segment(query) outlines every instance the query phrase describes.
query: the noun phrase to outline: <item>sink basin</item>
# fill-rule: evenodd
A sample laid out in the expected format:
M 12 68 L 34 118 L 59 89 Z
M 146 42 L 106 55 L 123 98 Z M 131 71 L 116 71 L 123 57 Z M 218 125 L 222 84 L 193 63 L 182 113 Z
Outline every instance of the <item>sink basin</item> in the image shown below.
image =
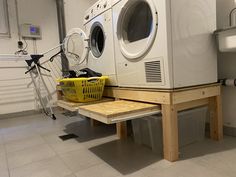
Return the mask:
M 217 38 L 219 49 L 222 52 L 236 52 L 236 26 L 232 27 L 231 27 L 223 29 L 218 30 L 213 33 L 217 36 Z

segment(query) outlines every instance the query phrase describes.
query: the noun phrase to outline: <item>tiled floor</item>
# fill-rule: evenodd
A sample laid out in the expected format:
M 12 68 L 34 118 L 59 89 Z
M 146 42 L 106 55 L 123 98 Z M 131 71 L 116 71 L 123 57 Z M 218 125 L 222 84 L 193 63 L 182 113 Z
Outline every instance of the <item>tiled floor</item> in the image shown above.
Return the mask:
M 4 119 L 0 120 L 0 177 L 120 177 L 124 176 L 131 177 L 236 177 L 236 138 L 226 136 L 223 142 L 215 142 L 208 139 L 181 149 L 181 159 L 177 162 L 171 163 L 162 159 L 161 155 L 157 155 L 151 152 L 149 148 L 135 144 L 131 139 L 124 141 L 118 140 L 115 134 L 115 127 L 103 125 L 91 128 L 88 120 L 75 117 L 68 117 L 64 116 L 58 112 L 56 122 L 50 119 L 41 114 L 36 114 L 32 116 L 17 117 L 9 119 Z M 67 141 L 63 141 L 57 137 L 67 133 L 73 133 L 79 136 L 77 139 L 72 139 Z

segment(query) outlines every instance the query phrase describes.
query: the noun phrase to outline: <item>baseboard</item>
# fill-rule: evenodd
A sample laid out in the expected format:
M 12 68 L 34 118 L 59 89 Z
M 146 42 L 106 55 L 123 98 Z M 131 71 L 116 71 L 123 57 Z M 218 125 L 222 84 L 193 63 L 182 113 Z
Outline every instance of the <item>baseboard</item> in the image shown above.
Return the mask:
M 233 136 L 235 136 L 236 138 L 236 127 L 231 127 L 225 126 L 224 125 L 223 130 L 224 135 Z M 210 124 L 208 123 L 206 123 L 206 130 L 209 131 L 210 131 Z
M 25 111 L 13 113 L 5 114 L 0 114 L 0 119 L 6 119 L 18 117 L 29 116 L 35 114 L 40 114 L 41 112 L 42 111 L 30 110 L 29 111 Z

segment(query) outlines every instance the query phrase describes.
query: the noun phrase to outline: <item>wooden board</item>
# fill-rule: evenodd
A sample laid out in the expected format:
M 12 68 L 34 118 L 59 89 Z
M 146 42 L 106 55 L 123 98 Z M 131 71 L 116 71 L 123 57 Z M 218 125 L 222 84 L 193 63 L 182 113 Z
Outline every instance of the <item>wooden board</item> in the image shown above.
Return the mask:
M 195 100 L 207 98 L 215 96 L 220 95 L 220 85 L 218 84 L 208 84 L 210 85 L 206 85 L 191 87 L 178 89 L 170 90 L 150 89 L 128 88 L 110 87 L 106 87 L 104 91 L 104 96 L 109 97 L 121 99 L 137 101 L 150 103 L 159 104 L 176 104 L 183 103 Z
M 107 98 L 103 98 L 102 100 L 94 101 L 95 102 L 80 103 L 72 102 L 65 100 L 58 100 L 57 103 L 58 106 L 64 109 L 74 112 L 78 111 L 79 107 L 80 106 L 94 104 L 104 102 L 112 101 L 115 99 Z
M 170 93 L 166 92 L 158 92 L 152 89 L 150 90 L 130 89 L 132 88 L 127 89 L 114 87 L 106 87 L 104 91 L 104 96 L 109 97 L 120 99 L 124 99 L 138 101 L 151 103 L 158 104 L 169 104 L 171 101 L 171 97 Z
M 109 102 L 104 103 L 100 103 L 91 105 L 80 106 L 79 109 L 79 113 L 83 115 L 102 122 L 107 124 L 111 124 L 125 121 L 150 115 L 156 114 L 161 112 L 160 110 L 160 106 L 158 105 L 151 104 L 138 102 L 121 100 Z
M 173 93 L 172 104 L 177 104 L 181 103 L 188 102 L 195 100 L 197 100 L 207 98 L 217 96 L 221 94 L 220 92 L 221 87 L 219 86 L 211 86 L 203 88 L 198 88 L 190 90 L 175 92 Z

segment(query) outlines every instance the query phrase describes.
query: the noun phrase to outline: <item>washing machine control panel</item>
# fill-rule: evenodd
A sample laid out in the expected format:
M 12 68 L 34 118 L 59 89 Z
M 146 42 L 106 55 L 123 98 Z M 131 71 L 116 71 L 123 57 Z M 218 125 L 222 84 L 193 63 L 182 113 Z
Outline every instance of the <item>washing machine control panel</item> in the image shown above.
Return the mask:
M 112 0 L 99 0 L 99 1 L 95 3 L 92 7 L 87 10 L 84 17 L 84 24 L 88 23 L 90 21 L 94 18 L 101 14 L 102 13 L 109 9 L 111 9 L 112 5 Z

